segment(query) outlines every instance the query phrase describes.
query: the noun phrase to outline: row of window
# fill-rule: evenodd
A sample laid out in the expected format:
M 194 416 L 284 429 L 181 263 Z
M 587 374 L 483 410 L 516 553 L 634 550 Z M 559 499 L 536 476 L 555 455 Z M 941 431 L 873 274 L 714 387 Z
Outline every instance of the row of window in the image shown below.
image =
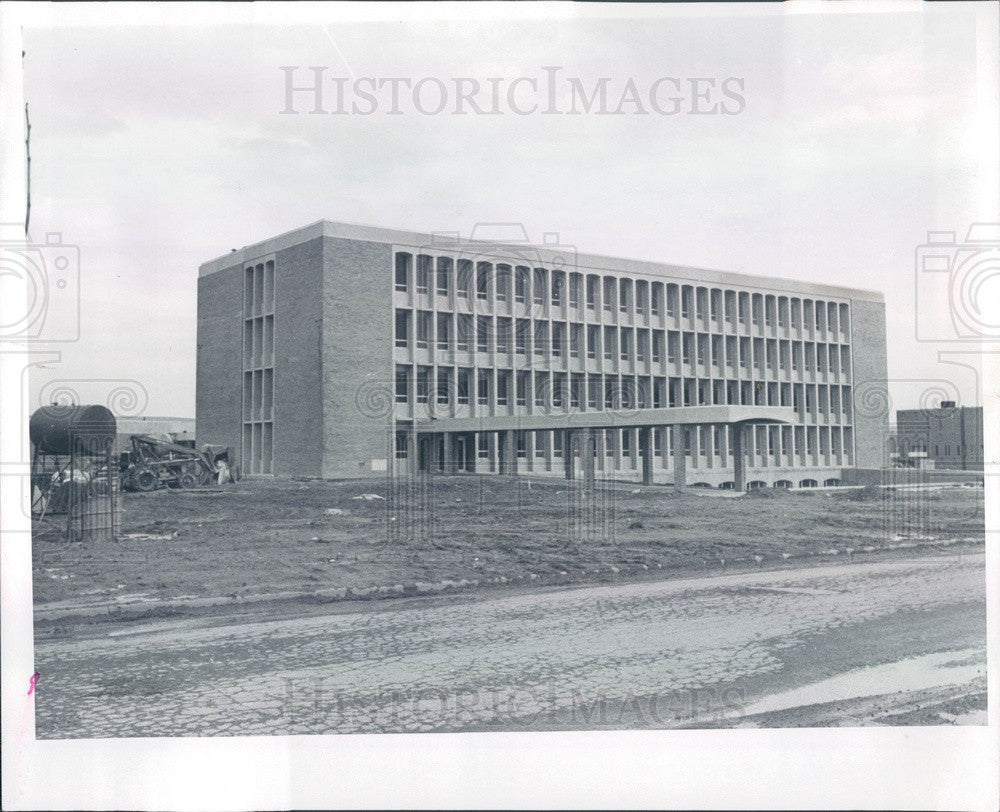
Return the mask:
M 815 413 L 828 417 L 841 417 L 848 423 L 851 413 L 851 387 L 825 384 L 797 384 L 687 378 L 645 377 L 593 374 L 575 374 L 446 367 L 396 365 L 395 400 L 400 404 L 470 405 L 473 401 L 480 406 L 532 406 L 544 409 L 556 408 L 619 409 L 625 410 L 703 405 L 766 405 L 792 407 L 802 415 Z
M 766 339 L 693 332 L 593 325 L 500 317 L 439 313 L 417 310 L 414 331 L 413 310 L 398 308 L 395 317 L 395 347 L 404 348 L 430 349 L 517 355 L 537 357 L 581 358 L 660 363 L 665 356 L 668 363 L 682 362 L 735 367 L 815 372 L 839 374 L 850 369 L 849 345 L 780 339 Z
M 587 310 L 674 316 L 721 322 L 812 329 L 848 332 L 849 306 L 845 303 L 645 280 L 521 266 L 417 254 L 415 270 L 413 254 L 398 252 L 395 263 L 395 290 L 402 292 L 430 293 L 432 286 L 437 295 L 466 301 L 531 303 L 542 306 L 579 308 L 583 301 Z
M 850 428 L 832 427 L 774 427 L 758 426 L 747 432 L 745 452 L 751 459 L 769 457 L 776 462 L 780 456 L 823 455 L 840 455 L 850 451 Z M 731 426 L 700 426 L 684 434 L 685 456 L 698 457 L 716 456 L 723 460 L 730 459 L 733 442 Z M 563 457 L 565 444 L 564 432 L 560 430 L 516 430 L 514 436 L 518 458 L 526 458 L 532 453 L 536 458 Z M 595 456 L 616 457 L 644 457 L 645 450 L 637 439 L 637 428 L 608 428 L 597 430 L 597 441 L 592 452 Z M 651 430 L 654 457 L 670 457 L 675 453 L 670 428 Z M 491 441 L 489 432 L 478 432 L 476 441 L 477 458 L 491 459 Z M 407 459 L 410 440 L 408 433 L 404 430 L 396 432 L 395 456 L 399 459 Z
M 246 473 L 271 475 L 273 462 L 273 426 L 272 422 L 274 397 L 274 261 L 268 261 L 245 267 L 244 273 L 243 388 L 242 417 L 243 421 L 242 452 Z

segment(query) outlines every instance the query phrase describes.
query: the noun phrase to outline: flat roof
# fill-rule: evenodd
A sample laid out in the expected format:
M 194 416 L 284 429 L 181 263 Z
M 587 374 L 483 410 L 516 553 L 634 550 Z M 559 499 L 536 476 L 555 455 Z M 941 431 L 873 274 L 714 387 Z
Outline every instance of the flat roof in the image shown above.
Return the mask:
M 380 243 L 415 252 L 506 258 L 516 264 L 540 263 L 548 267 L 557 266 L 567 271 L 592 272 L 611 272 L 650 276 L 702 285 L 711 284 L 784 292 L 802 295 L 821 294 L 828 297 L 884 302 L 884 294 L 878 291 L 774 277 L 691 267 L 658 262 L 578 252 L 575 247 L 554 243 L 530 244 L 520 224 L 490 224 L 489 228 L 502 226 L 524 235 L 524 239 L 462 239 L 457 232 L 423 233 L 359 224 L 322 220 L 235 250 L 201 265 L 198 276 L 203 277 L 259 258 L 320 237 L 327 237 Z

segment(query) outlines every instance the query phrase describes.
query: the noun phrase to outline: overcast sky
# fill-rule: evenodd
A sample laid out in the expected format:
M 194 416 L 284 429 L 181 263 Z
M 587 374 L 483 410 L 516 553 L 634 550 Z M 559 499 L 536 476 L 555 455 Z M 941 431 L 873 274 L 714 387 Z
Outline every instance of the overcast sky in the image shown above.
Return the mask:
M 973 372 L 937 361 L 938 350 L 976 350 L 975 344 L 918 342 L 914 304 L 921 296 L 921 332 L 931 338 L 953 335 L 945 286 L 915 272 L 914 252 L 932 230 L 955 230 L 961 242 L 971 221 L 998 220 L 996 159 L 982 150 L 984 131 L 996 133 L 997 102 L 977 75 L 976 30 L 972 13 L 938 7 L 933 12 L 813 16 L 784 14 L 658 20 L 339 24 L 283 28 L 98 28 L 25 31 L 25 91 L 32 117 L 32 237 L 39 243 L 52 230 L 81 248 L 81 340 L 57 347 L 63 358 L 33 376 L 32 407 L 61 381 L 101 380 L 73 385 L 84 400 L 106 400 L 114 381 L 138 380 L 146 392 L 137 408 L 153 415 L 194 416 L 196 285 L 198 264 L 239 247 L 323 218 L 418 230 L 468 232 L 477 222 L 522 222 L 533 240 L 550 231 L 583 251 L 881 290 L 887 300 L 889 369 L 895 406 L 912 407 L 926 390 L 952 391 L 966 404 L 981 398 Z M 283 66 L 302 66 L 296 77 L 306 83 L 309 65 L 328 66 L 326 77 L 476 78 L 544 77 L 543 66 L 556 66 L 588 87 L 607 76 L 613 107 L 630 77 L 644 90 L 661 77 L 742 78 L 746 108 L 739 115 L 617 115 L 421 115 L 405 97 L 402 115 L 385 115 L 386 103 L 373 115 L 279 115 L 285 104 Z M 558 103 L 568 106 L 565 82 Z M 300 94 L 297 109 L 312 109 Z

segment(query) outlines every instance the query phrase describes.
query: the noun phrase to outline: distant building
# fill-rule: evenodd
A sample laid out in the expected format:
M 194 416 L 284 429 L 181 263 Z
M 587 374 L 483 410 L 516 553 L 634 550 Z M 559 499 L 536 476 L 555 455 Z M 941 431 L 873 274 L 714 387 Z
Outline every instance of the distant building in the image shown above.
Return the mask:
M 348 478 L 424 471 L 526 473 L 573 477 L 582 470 L 597 477 L 737 489 L 839 484 L 845 468 L 882 466 L 887 415 L 855 406 L 855 392 L 884 389 L 886 378 L 885 307 L 881 292 L 586 254 L 550 239 L 537 246 L 511 240 L 485 241 L 321 221 L 202 264 L 198 283 L 197 441 L 234 447 L 244 475 Z
M 899 410 L 897 414 L 895 439 L 892 455 L 896 464 L 906 467 L 972 470 L 983 470 L 984 456 L 983 406 L 959 407 L 952 401 L 943 401 L 939 408 Z

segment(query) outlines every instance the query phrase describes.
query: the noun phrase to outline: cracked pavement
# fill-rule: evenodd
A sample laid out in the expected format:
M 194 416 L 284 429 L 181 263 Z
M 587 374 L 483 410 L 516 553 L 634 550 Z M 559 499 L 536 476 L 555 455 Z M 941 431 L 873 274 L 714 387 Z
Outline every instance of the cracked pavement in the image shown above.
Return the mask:
M 865 667 L 954 650 L 985 675 L 986 648 L 984 555 L 966 554 L 557 590 L 384 602 L 304 617 L 258 617 L 249 622 L 223 618 L 185 618 L 76 628 L 66 637 L 36 635 L 35 669 L 41 672 L 34 700 L 38 738 L 244 735 L 699 726 L 739 721 L 740 709 L 767 696 Z M 955 682 L 970 682 L 965 670 Z

